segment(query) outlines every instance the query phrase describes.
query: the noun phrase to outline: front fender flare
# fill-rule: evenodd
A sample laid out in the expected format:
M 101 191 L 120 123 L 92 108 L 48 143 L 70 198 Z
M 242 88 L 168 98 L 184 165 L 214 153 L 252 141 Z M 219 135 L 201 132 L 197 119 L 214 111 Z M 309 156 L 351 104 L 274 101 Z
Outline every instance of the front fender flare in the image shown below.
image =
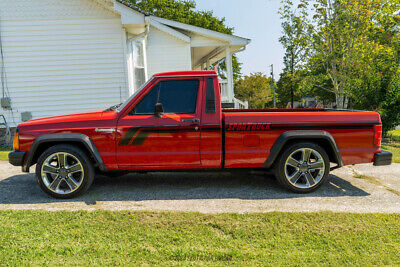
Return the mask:
M 43 135 L 36 138 L 31 147 L 24 163 L 22 167 L 22 172 L 29 172 L 29 168 L 33 165 L 32 162 L 35 156 L 37 150 L 42 144 L 47 143 L 66 143 L 75 142 L 84 145 L 96 162 L 101 171 L 108 171 L 102 159 L 98 150 L 92 141 L 89 137 L 83 134 L 69 133 L 61 133 L 59 134 L 53 134 Z
M 333 151 L 335 159 L 338 163 L 338 167 L 342 167 L 343 163 L 341 155 L 338 147 L 334 138 L 329 132 L 316 130 L 295 130 L 293 131 L 288 131 L 281 134 L 275 142 L 271 149 L 268 157 L 263 166 L 263 168 L 270 168 L 280 154 L 285 145 L 290 141 L 295 139 L 312 141 L 313 140 L 323 140 L 327 141 L 330 145 Z

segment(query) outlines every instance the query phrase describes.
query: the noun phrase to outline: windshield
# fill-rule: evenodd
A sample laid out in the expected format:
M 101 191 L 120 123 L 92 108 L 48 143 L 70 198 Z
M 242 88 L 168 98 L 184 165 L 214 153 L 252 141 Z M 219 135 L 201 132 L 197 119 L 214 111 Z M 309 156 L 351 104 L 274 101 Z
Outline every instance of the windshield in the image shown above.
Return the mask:
M 118 112 L 119 112 L 125 108 L 141 91 L 153 80 L 153 76 L 152 78 L 148 80 L 145 84 L 128 99 L 115 110 Z

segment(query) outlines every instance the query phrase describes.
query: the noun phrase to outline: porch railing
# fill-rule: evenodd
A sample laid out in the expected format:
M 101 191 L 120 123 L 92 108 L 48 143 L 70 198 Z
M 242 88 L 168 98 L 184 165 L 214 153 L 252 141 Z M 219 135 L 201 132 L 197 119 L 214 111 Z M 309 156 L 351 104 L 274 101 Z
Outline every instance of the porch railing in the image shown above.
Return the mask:
M 231 102 L 229 100 L 228 81 L 226 80 L 221 80 L 221 78 L 219 82 L 221 93 L 221 100 L 223 103 L 227 103 Z M 246 101 L 242 101 L 238 99 L 234 98 L 233 100 L 235 109 L 248 109 L 248 102 Z
M 238 99 L 234 98 L 235 109 L 248 109 L 248 101 L 242 101 Z
M 228 81 L 226 80 L 220 80 L 219 82 L 221 93 L 221 101 L 224 102 L 229 102 L 229 98 L 228 85 Z

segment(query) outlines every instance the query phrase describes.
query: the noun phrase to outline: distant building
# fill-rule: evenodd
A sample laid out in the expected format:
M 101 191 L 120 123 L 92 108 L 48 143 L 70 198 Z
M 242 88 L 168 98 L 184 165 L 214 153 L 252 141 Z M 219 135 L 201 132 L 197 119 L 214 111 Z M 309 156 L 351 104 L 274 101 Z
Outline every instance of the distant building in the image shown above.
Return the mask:
M 292 108 L 335 108 L 335 103 L 329 103 L 325 104 L 317 99 L 316 97 L 311 97 L 307 96 L 300 99 L 302 100 L 299 101 L 295 101 L 294 103 L 294 107 Z M 291 102 L 289 102 L 286 107 L 289 108 L 291 108 Z

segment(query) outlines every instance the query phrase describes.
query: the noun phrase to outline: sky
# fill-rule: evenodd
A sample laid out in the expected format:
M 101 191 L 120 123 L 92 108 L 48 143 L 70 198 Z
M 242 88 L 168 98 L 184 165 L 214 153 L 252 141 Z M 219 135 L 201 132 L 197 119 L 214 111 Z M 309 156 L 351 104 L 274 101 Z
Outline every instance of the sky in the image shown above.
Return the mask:
M 273 63 L 275 76 L 277 79 L 283 68 L 283 59 L 284 51 L 282 45 L 278 42 L 281 35 L 281 21 L 278 13 L 280 5 L 280 0 L 195 0 L 197 5 L 197 10 L 212 10 L 217 17 L 225 17 L 227 26 L 234 28 L 234 34 L 243 37 L 251 39 L 251 43 L 247 46 L 246 50 L 237 54 L 239 60 L 243 63 L 242 70 L 243 74 L 247 75 L 256 72 L 263 72 L 269 75 L 271 71 L 270 66 Z

